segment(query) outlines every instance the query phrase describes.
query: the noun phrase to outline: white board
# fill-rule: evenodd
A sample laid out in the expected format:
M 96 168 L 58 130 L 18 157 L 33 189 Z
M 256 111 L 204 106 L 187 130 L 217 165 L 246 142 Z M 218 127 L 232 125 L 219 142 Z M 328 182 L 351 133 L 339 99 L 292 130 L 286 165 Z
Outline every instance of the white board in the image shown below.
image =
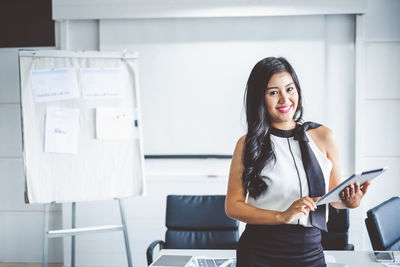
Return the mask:
M 246 133 L 246 120 L 243 105 L 245 87 L 251 70 L 258 61 L 269 56 L 285 56 L 297 72 L 303 92 L 305 110 L 304 119 L 324 123 L 325 101 L 325 16 L 295 16 L 290 18 L 284 17 L 234 18 L 192 19 L 104 20 L 100 25 L 100 46 L 102 50 L 134 49 L 140 53 L 140 61 L 144 143 L 145 155 L 232 155 L 237 140 Z M 307 28 L 307 37 L 303 34 Z
M 98 52 L 77 52 L 54 50 L 50 51 L 19 51 L 20 72 L 21 106 L 23 141 L 23 149 L 26 183 L 25 198 L 28 203 L 75 202 L 120 198 L 144 194 L 144 158 L 142 146 L 139 94 L 137 71 L 137 55 L 110 52 L 106 53 Z M 49 98 L 35 102 L 35 87 L 44 86 L 42 81 L 32 82 L 31 78 L 39 71 L 46 71 L 50 72 L 60 69 L 68 69 L 73 72 L 79 92 L 78 96 L 61 99 Z M 132 110 L 135 115 L 135 134 L 129 138 L 99 139 L 96 135 L 96 110 L 103 108 L 121 110 Z M 111 95 L 104 93 L 105 88 L 100 88 L 101 94 L 90 98 L 83 96 L 80 72 L 82 69 L 96 70 L 96 80 L 103 79 L 111 85 L 110 78 L 101 77 L 102 70 L 117 70 L 121 73 L 114 81 L 121 80 L 123 85 Z M 78 138 L 70 138 L 58 139 L 51 134 L 67 133 L 70 129 Z M 40 95 L 51 94 L 52 90 L 57 91 L 57 79 L 53 77 L 55 81 L 49 82 L 48 91 Z M 76 143 L 76 149 L 69 149 L 68 145 L 73 145 L 71 140 Z M 68 118 L 68 123 L 63 123 L 64 116 Z M 70 116 L 77 112 L 78 117 Z M 64 83 L 66 78 L 59 78 Z M 68 92 L 68 87 L 62 89 Z M 45 150 L 46 145 L 50 149 Z

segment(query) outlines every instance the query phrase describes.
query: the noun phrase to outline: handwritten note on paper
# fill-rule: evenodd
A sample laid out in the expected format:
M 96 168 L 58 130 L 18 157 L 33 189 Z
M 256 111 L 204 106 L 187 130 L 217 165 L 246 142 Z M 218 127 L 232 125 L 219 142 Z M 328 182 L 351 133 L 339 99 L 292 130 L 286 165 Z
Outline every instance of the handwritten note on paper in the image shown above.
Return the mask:
M 79 116 L 79 109 L 73 108 L 69 108 L 47 107 L 46 112 L 45 144 L 45 152 L 59 153 L 76 154 L 78 149 Z
M 75 98 L 79 98 L 79 90 L 76 76 L 74 68 L 63 68 L 61 69 L 49 69 L 33 70 L 31 73 L 31 84 L 33 97 L 35 102 L 43 102 L 61 100 Z
M 83 94 L 83 98 L 87 99 L 92 98 L 116 98 L 120 97 L 124 87 L 126 85 L 124 77 L 120 69 L 118 68 L 109 69 L 87 68 L 80 68 L 80 80 Z
M 133 109 L 115 108 L 96 108 L 96 133 L 97 139 L 116 140 L 138 138 L 137 130 L 135 126 L 135 121 L 136 117 Z

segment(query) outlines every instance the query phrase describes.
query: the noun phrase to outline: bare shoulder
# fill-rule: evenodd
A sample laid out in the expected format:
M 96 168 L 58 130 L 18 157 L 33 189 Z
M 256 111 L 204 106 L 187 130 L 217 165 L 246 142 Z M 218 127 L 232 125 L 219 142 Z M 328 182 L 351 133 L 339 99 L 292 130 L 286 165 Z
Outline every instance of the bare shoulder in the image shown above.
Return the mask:
M 238 140 L 237 143 L 238 144 L 244 145 L 246 137 L 246 135 L 241 136 Z
M 243 135 L 243 136 L 239 138 L 236 144 L 234 155 L 235 154 L 237 155 L 238 153 L 242 154 L 245 144 L 246 135 Z
M 322 126 L 312 129 L 308 130 L 307 133 L 314 139 L 312 140 L 318 139 L 325 142 L 328 141 L 328 143 L 330 139 L 334 138 L 334 134 L 332 130 L 329 128 L 323 125 L 320 125 Z
M 243 136 L 239 138 L 236 144 L 232 158 L 231 165 L 231 167 L 238 167 L 242 168 L 243 164 L 243 157 L 245 144 L 245 140 L 246 136 Z
M 333 131 L 329 128 L 325 126 L 321 125 L 322 126 L 312 129 L 308 130 L 307 132 L 311 137 L 316 145 L 318 146 L 320 150 L 326 153 L 330 151 L 336 147 L 335 139 Z

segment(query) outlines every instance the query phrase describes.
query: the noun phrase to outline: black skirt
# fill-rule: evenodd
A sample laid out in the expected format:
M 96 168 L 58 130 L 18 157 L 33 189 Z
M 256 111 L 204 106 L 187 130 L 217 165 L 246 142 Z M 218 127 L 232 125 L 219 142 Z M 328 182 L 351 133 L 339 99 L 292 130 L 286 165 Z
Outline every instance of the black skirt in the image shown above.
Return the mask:
M 247 224 L 245 230 L 240 238 L 237 250 L 237 267 L 273 267 L 277 266 L 282 267 L 288 266 L 302 267 L 300 266 L 309 267 L 326 266 L 323 250 L 321 243 L 321 233 L 319 229 L 314 227 L 305 227 L 298 225 L 257 225 Z

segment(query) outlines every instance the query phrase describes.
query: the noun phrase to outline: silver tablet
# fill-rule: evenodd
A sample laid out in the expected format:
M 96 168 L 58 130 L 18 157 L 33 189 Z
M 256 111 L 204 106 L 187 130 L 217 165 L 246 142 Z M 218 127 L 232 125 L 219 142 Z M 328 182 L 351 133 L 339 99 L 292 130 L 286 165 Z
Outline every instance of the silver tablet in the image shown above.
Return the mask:
M 385 168 L 376 169 L 363 172 L 360 174 L 354 174 L 344 181 L 337 186 L 318 200 L 316 204 L 319 205 L 337 201 L 341 200 L 339 195 L 340 193 L 345 187 L 358 181 L 360 185 L 363 185 L 365 182 L 370 181 L 380 175 L 385 171 L 386 171 L 388 167 L 383 167 Z

